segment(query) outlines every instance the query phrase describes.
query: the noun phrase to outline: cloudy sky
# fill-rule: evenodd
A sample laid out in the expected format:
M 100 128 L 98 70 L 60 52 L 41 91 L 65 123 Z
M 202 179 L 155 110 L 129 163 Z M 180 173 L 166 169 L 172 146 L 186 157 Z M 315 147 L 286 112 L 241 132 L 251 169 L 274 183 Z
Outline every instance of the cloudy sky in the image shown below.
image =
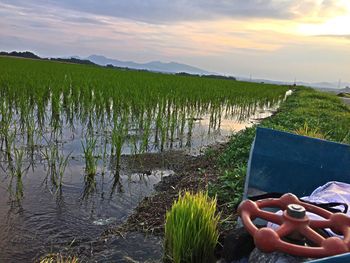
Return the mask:
M 238 76 L 291 81 L 295 79 L 306 81 L 350 81 L 350 0 L 102 0 L 0 0 L 0 50 L 10 51 L 15 50 L 30 50 L 42 56 L 61 56 L 78 55 L 83 57 L 93 54 L 97 54 L 121 60 L 132 60 L 138 62 L 147 62 L 152 60 L 173 61 L 193 65 L 210 71 Z

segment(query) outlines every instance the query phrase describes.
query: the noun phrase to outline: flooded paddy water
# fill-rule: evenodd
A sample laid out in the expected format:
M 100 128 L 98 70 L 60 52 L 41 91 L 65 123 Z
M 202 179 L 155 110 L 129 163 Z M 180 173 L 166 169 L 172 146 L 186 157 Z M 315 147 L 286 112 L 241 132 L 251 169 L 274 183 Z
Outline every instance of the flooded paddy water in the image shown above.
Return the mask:
M 143 198 L 152 194 L 155 185 L 166 176 L 171 176 L 174 172 L 164 159 L 154 163 L 142 163 L 142 155 L 179 151 L 184 155 L 200 155 L 206 146 L 225 141 L 232 132 L 240 130 L 272 114 L 284 97 L 290 87 L 191 77 L 184 77 L 144 72 L 126 71 L 43 61 L 0 58 L 0 262 L 32 262 L 48 253 L 77 251 L 85 256 L 84 261 L 110 261 L 123 262 L 128 257 L 138 260 L 159 259 L 162 252 L 161 240 L 155 237 L 146 237 L 138 233 L 129 233 L 123 237 L 114 237 L 105 244 L 98 239 L 106 229 L 124 222 Z
M 42 134 L 42 138 L 37 138 L 33 149 L 23 143 L 22 134 L 16 134 L 14 145 L 20 149 L 25 148 L 23 160 L 19 160 L 16 148 L 8 161 L 7 148 L 3 146 L 0 155 L 0 176 L 1 180 L 0 197 L 0 262 L 31 262 L 46 253 L 60 251 L 79 246 L 84 250 L 89 250 L 89 243 L 93 242 L 111 224 L 116 225 L 122 223 L 144 197 L 151 194 L 154 186 L 165 176 L 173 175 L 173 171 L 167 169 L 160 164 L 136 164 L 135 157 L 132 153 L 132 145 L 127 143 L 123 145 L 119 167 L 116 167 L 116 156 L 110 154 L 111 146 L 108 139 L 106 144 L 101 143 L 106 139 L 97 128 L 94 134 L 100 145 L 95 147 L 100 148 L 94 156 L 96 163 L 96 172 L 92 179 L 87 177 L 85 156 L 82 147 L 86 135 L 80 123 L 76 123 L 73 128 L 64 125 L 57 136 L 48 132 Z M 247 117 L 233 116 L 222 118 L 220 125 L 215 128 L 211 127 L 210 115 L 196 116 L 193 122 L 191 131 L 186 128 L 184 139 L 176 138 L 172 143 L 168 142 L 165 151 L 179 151 L 183 154 L 199 155 L 206 146 L 227 140 L 229 135 L 246 127 L 272 114 L 279 104 L 258 108 Z M 94 250 L 94 258 L 122 260 L 129 256 L 134 259 L 160 258 L 161 252 L 160 240 L 155 237 L 148 239 L 136 233 L 123 238 L 117 237 L 108 243 L 113 249 L 106 249 L 101 255 Z M 151 144 L 146 152 L 157 153 L 157 148 Z M 157 135 L 150 133 L 150 141 Z M 52 151 L 56 153 L 51 161 Z M 50 143 L 54 144 L 57 149 L 53 148 Z M 19 177 L 16 172 L 22 173 Z M 62 166 L 63 161 L 68 161 Z M 191 133 L 191 139 L 187 134 Z

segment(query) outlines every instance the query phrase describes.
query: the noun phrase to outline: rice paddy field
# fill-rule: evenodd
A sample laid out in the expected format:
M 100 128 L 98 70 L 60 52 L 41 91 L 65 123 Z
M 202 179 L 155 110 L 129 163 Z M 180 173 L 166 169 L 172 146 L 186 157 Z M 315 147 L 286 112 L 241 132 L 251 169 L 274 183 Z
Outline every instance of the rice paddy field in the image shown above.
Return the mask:
M 182 151 L 186 154 L 200 154 L 203 147 L 223 141 L 234 132 L 249 126 L 270 115 L 277 109 L 290 87 L 197 77 L 154 73 L 142 71 L 121 70 L 48 61 L 0 57 L 0 262 L 33 262 L 43 254 L 81 242 L 87 243 L 95 237 L 100 235 L 109 224 L 117 224 L 123 222 L 142 199 L 152 193 L 154 185 L 165 176 L 171 176 L 172 171 L 163 169 L 135 170 L 132 162 L 144 154 L 156 154 L 168 151 Z M 142 258 L 147 251 L 139 248 L 137 242 L 116 243 L 121 255 L 134 249 L 140 251 L 138 256 Z

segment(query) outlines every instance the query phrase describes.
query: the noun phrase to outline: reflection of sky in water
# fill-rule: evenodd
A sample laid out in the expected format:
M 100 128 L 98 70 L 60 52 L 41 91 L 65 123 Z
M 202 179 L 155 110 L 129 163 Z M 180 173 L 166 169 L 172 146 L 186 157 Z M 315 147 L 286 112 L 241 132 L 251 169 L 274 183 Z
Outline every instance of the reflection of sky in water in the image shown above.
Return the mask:
M 119 180 L 114 185 L 114 177 L 109 175 L 101 176 L 99 173 L 96 177 L 96 189 L 88 193 L 84 193 L 84 168 L 82 164 L 78 165 L 71 165 L 67 168 L 61 195 L 48 185 L 42 184 L 46 175 L 43 167 L 38 166 L 34 173 L 30 171 L 23 179 L 24 191 L 24 199 L 20 202 L 9 201 L 8 192 L 3 186 L 0 190 L 0 262 L 26 262 L 29 258 L 33 258 L 52 249 L 63 247 L 72 242 L 80 243 L 95 239 L 107 228 L 109 223 L 118 223 L 123 222 L 141 200 L 153 191 L 153 187 L 162 177 L 171 174 L 172 171 L 154 170 L 151 175 L 133 174 L 121 174 Z M 123 247 L 124 251 L 120 251 L 121 256 L 130 250 L 123 245 L 123 239 L 115 243 Z M 2 186 L 6 185 L 8 181 L 2 181 Z M 0 172 L 2 178 L 6 175 Z M 102 222 L 101 225 L 95 222 Z
M 48 251 L 64 247 L 73 241 L 77 243 L 91 240 L 99 236 L 109 223 L 119 223 L 126 219 L 141 200 L 152 193 L 154 185 L 160 181 L 162 177 L 169 175 L 173 171 L 159 170 L 152 170 L 150 175 L 131 173 L 123 163 L 119 176 L 115 178 L 114 158 L 110 156 L 110 143 L 106 145 L 107 154 L 105 160 L 100 159 L 94 182 L 88 184 L 84 175 L 85 164 L 81 144 L 84 139 L 85 130 L 79 124 L 73 129 L 63 124 L 62 134 L 56 138 L 59 148 L 59 152 L 65 155 L 71 154 L 67 167 L 64 174 L 62 192 L 57 192 L 47 177 L 47 164 L 40 154 L 41 148 L 34 154 L 34 172 L 31 167 L 22 179 L 23 185 L 23 199 L 19 202 L 15 202 L 16 188 L 16 179 L 13 180 L 11 192 L 9 186 L 11 179 L 4 153 L 0 154 L 0 217 L 0 262 L 23 261 L 34 258 Z M 185 127 L 184 137 L 175 136 L 173 143 L 167 142 L 166 149 L 178 149 L 184 146 L 189 153 L 194 155 L 199 154 L 202 148 L 213 143 L 227 141 L 229 135 L 250 126 L 258 120 L 271 115 L 276 105 L 259 109 L 247 119 L 240 120 L 232 116 L 227 116 L 222 112 L 220 127 L 210 127 L 210 116 L 206 115 L 194 120 L 191 138 L 187 136 L 189 126 Z M 96 132 L 98 155 L 103 156 L 104 138 L 110 139 L 111 133 L 108 126 L 105 131 L 97 127 Z M 133 252 L 133 247 L 124 247 L 121 240 L 116 240 L 114 245 L 121 248 L 120 255 Z M 50 139 L 50 132 L 48 131 L 44 135 L 45 139 L 39 138 L 36 144 L 45 145 Z M 158 152 L 159 148 L 153 146 L 154 134 L 151 132 L 149 152 Z M 133 147 L 127 143 L 123 147 L 122 154 L 129 154 L 133 153 Z M 140 148 L 140 142 L 135 139 L 136 146 Z M 25 165 L 29 164 L 27 159 Z M 44 183 L 46 177 L 48 182 Z M 162 167 L 153 167 L 157 169 Z
M 238 132 L 257 123 L 262 119 L 266 118 L 272 115 L 277 109 L 277 105 L 274 105 L 270 107 L 265 107 L 256 111 L 256 112 L 247 119 L 241 121 L 236 119 L 228 118 L 222 118 L 221 120 L 219 129 L 212 130 L 210 127 L 210 116 L 205 116 L 195 122 L 195 126 L 192 137 L 191 148 L 187 151 L 192 155 L 197 155 L 201 153 L 202 148 L 215 143 L 220 142 L 226 142 L 232 133 Z

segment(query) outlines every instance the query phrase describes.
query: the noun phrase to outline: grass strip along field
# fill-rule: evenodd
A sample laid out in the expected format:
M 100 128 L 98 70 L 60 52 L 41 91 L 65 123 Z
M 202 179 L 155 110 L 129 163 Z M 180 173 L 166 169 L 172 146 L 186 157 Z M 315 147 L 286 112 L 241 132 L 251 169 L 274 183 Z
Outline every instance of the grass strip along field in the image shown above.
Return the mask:
M 323 93 L 307 88 L 300 87 L 295 90 L 294 94 L 289 97 L 281 106 L 276 114 L 262 121 L 260 126 L 279 130 L 301 134 L 313 137 L 320 137 L 332 141 L 350 144 L 350 110 L 339 98 L 334 95 Z M 218 164 L 222 171 L 221 175 L 216 183 L 209 188 L 212 195 L 217 194 L 218 200 L 222 207 L 233 209 L 241 201 L 250 149 L 255 136 L 256 126 L 254 126 L 238 133 L 232 136 L 229 146 L 223 151 L 218 160 Z

